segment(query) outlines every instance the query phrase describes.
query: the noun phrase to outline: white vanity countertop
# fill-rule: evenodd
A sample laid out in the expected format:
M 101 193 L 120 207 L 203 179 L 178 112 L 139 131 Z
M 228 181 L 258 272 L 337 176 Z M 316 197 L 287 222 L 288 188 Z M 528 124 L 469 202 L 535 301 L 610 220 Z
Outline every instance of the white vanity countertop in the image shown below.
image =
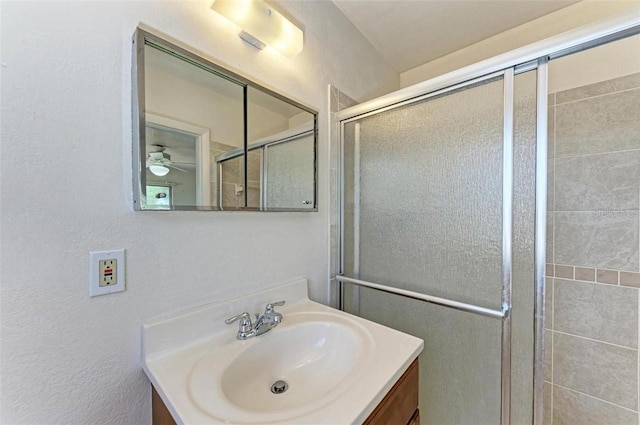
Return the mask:
M 214 304 L 190 311 L 169 319 L 143 325 L 143 343 L 144 371 L 178 424 L 269 424 L 362 424 L 423 349 L 423 340 L 308 300 L 307 281 L 302 279 L 290 283 L 218 304 Z M 307 403 L 308 408 L 287 412 L 277 411 L 265 413 L 248 411 L 247 416 L 225 396 L 218 379 L 205 380 L 193 378 L 195 374 L 208 369 L 224 370 L 236 357 L 253 349 L 260 349 L 261 338 L 277 338 L 276 333 L 282 329 L 281 338 L 288 326 L 296 326 L 287 323 L 287 315 L 294 323 L 296 317 L 310 316 L 328 318 L 336 323 L 352 323 L 364 337 L 366 350 L 356 360 L 357 370 L 349 375 L 330 394 L 320 396 L 317 402 Z M 286 299 L 286 305 L 277 309 L 284 317 L 282 324 L 265 334 L 243 341 L 236 340 L 237 322 L 230 326 L 224 324 L 224 319 L 246 311 L 252 313 L 262 311 L 267 303 Z M 214 367 L 207 365 L 203 368 L 203 363 L 214 363 Z M 250 401 L 256 394 L 247 394 Z

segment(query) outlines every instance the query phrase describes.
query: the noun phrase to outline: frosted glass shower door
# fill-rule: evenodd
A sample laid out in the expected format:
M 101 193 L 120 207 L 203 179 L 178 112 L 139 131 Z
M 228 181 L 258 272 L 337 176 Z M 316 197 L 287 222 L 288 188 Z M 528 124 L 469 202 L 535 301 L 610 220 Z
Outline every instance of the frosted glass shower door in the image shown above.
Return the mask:
M 308 134 L 289 141 L 265 147 L 265 169 L 263 174 L 264 196 L 264 208 L 270 210 L 293 208 L 314 208 L 315 204 L 314 200 L 315 196 L 314 188 L 315 176 L 315 140 L 313 134 Z
M 526 273 L 533 283 L 533 223 L 535 174 L 535 131 L 536 89 L 535 70 L 515 77 L 500 75 L 401 106 L 343 123 L 343 276 L 465 303 L 498 312 L 502 312 L 505 258 L 509 259 L 508 272 Z M 501 424 L 501 406 L 503 346 L 503 320 L 344 283 L 343 307 L 347 311 L 425 339 L 425 349 L 420 358 L 420 406 L 422 423 L 428 425 Z M 523 308 L 527 319 L 518 321 L 527 337 L 514 336 L 522 353 L 514 364 L 519 377 L 512 380 L 519 385 L 512 397 L 520 400 L 519 408 L 530 415 L 532 378 L 531 370 L 519 365 L 532 365 L 532 312 Z M 514 212 L 504 224 L 504 191 L 513 192 Z M 518 256 L 532 260 L 516 269 L 517 259 L 511 260 L 511 243 L 504 247 L 505 227 L 508 241 L 519 239 L 512 245 Z M 514 127 L 519 135 L 505 138 L 505 129 Z M 526 302 L 533 306 L 533 284 Z M 525 241 L 530 242 L 531 248 L 518 248 Z M 511 164 L 518 168 L 518 175 L 512 175 Z M 511 227 L 511 216 L 520 228 Z M 514 85 L 520 93 L 513 98 Z

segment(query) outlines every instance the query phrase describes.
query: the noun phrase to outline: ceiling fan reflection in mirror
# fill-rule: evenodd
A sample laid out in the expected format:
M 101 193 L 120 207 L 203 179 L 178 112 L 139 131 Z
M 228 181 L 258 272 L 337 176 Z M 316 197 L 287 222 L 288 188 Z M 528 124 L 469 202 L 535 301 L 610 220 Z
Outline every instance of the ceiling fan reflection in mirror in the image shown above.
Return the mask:
M 185 173 L 188 171 L 174 165 L 174 163 L 171 159 L 171 156 L 167 153 L 165 153 L 166 147 L 158 144 L 153 145 L 155 151 L 149 152 L 146 163 L 146 166 L 153 175 L 160 176 L 166 176 L 169 172 L 171 168 Z

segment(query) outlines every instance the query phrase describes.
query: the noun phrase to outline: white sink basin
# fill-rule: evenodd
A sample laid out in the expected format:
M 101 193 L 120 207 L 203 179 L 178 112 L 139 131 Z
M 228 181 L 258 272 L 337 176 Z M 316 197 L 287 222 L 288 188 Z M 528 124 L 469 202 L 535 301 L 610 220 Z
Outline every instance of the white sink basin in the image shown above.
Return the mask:
M 275 422 L 300 416 L 325 405 L 349 389 L 368 368 L 373 354 L 374 342 L 372 336 L 364 327 L 348 317 L 332 313 L 304 312 L 288 314 L 280 325 L 267 333 L 244 342 L 236 341 L 203 357 L 193 369 L 189 381 L 190 394 L 195 404 L 210 415 L 221 420 L 230 420 L 243 423 L 256 423 Z M 280 379 L 288 384 L 287 392 L 277 394 L 271 393 L 271 386 Z M 217 404 L 210 403 L 213 398 L 218 398 Z
M 144 370 L 178 424 L 359 424 L 368 416 L 392 386 L 422 350 L 423 342 L 419 339 L 310 301 L 306 294 L 306 280 L 300 280 L 276 288 L 186 313 L 174 318 L 145 325 L 143 329 Z M 288 303 L 279 309 L 284 318 L 282 323 L 265 334 L 242 341 L 236 339 L 237 326 L 224 326 L 224 319 L 244 311 L 252 313 L 261 310 L 267 302 L 285 299 Z M 273 394 L 270 387 L 277 381 L 285 381 L 289 386 L 285 392 Z

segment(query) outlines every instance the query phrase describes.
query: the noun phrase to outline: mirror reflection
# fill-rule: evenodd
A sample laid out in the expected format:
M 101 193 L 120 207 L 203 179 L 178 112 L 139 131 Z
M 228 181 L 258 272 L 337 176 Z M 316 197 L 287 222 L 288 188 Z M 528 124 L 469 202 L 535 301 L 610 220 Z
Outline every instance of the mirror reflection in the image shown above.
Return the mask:
M 316 211 L 316 112 L 259 86 L 142 30 L 138 30 L 135 37 L 137 57 L 134 79 L 137 83 L 134 93 L 134 112 L 138 125 L 134 137 L 134 167 L 137 174 L 134 178 L 135 208 L 141 210 L 251 210 L 274 211 Z
M 254 88 L 248 87 L 248 100 L 247 129 L 249 142 L 247 146 L 246 199 L 246 207 L 267 211 L 296 210 L 307 210 L 315 208 L 315 118 L 313 114 Z M 221 175 L 220 201 L 224 208 L 233 201 L 233 194 L 238 191 L 234 177 L 241 181 L 244 176 L 244 149 L 237 149 L 216 157 Z

